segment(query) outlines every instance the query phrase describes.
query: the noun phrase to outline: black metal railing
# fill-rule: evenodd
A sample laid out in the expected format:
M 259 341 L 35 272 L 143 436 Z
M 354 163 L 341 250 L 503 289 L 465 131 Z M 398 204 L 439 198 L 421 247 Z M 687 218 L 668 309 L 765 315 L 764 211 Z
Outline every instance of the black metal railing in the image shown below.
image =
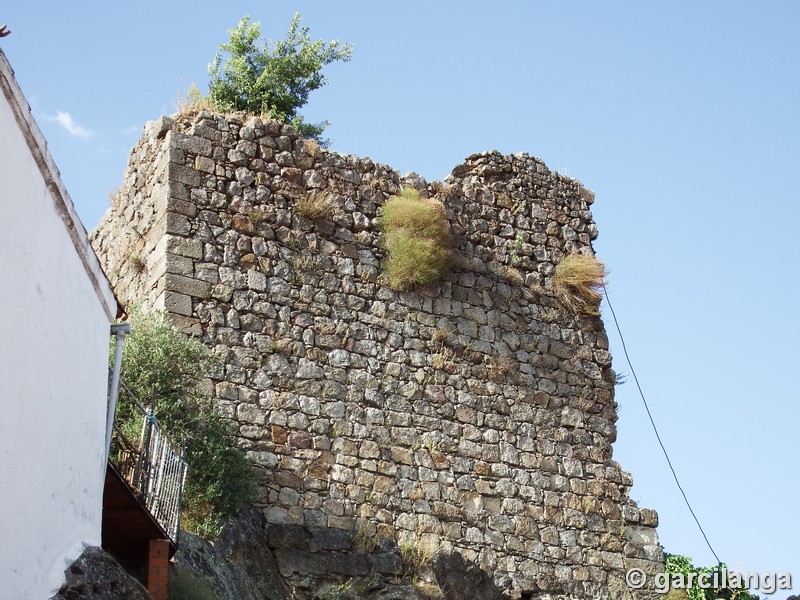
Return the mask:
M 162 429 L 154 413 L 153 404 L 146 408 L 124 383 L 120 382 L 120 396 L 114 421 L 109 459 L 155 519 L 173 541 L 177 543 L 182 495 L 187 469 L 187 463 L 180 449 L 173 443 Z

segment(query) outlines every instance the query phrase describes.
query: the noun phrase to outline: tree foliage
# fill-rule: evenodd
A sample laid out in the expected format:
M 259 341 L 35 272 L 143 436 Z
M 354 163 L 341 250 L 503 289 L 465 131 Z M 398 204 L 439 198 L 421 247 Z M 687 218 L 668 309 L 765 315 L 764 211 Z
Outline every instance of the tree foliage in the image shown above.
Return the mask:
M 309 93 L 327 84 L 327 78 L 321 73 L 324 66 L 336 61 L 349 62 L 352 46 L 337 41 L 310 40 L 308 27 L 300 27 L 300 13 L 295 13 L 285 40 L 274 42 L 260 40 L 260 24 L 244 16 L 235 29 L 229 29 L 230 41 L 220 46 L 222 53 L 218 53 L 210 67 L 209 99 L 216 108 L 227 111 L 238 110 L 253 113 L 268 113 L 274 118 L 292 124 L 303 137 L 318 139 L 329 123 L 306 124 L 298 111 L 308 100 Z
M 217 534 L 224 519 L 233 516 L 254 496 L 255 488 L 251 468 L 242 450 L 237 446 L 234 426 L 217 412 L 209 400 L 203 397 L 199 390 L 199 383 L 217 367 L 217 361 L 198 340 L 186 337 L 169 323 L 164 313 L 135 310 L 131 316 L 131 332 L 127 338 L 122 363 L 122 379 L 146 406 L 154 396 L 156 417 L 172 440 L 184 445 L 188 470 L 183 500 L 182 527 L 211 538 Z M 119 418 L 126 419 L 125 407 L 120 406 Z
M 691 585 L 682 590 L 689 600 L 759 600 L 758 595 L 750 593 L 746 587 L 737 588 L 730 585 L 718 588 L 712 587 L 702 587 L 697 580 L 697 576 L 689 579 L 688 575 L 708 574 L 708 581 L 714 581 L 713 574 L 719 573 L 719 581 L 724 583 L 726 578 L 721 575 L 727 568 L 725 564 L 720 564 L 716 566 L 702 567 L 695 567 L 690 558 L 683 555 L 676 555 L 665 553 L 665 573 L 670 575 L 679 574 L 687 576 L 683 581 L 692 581 Z

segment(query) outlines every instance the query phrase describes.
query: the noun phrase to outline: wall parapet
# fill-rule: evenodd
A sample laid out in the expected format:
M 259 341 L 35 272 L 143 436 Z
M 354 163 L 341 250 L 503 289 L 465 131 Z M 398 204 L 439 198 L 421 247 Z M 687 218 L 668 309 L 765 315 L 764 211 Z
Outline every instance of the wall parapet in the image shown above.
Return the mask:
M 442 184 L 399 173 L 373 160 L 327 152 L 278 122 L 201 113 L 150 123 L 132 155 L 120 195 L 92 238 L 120 298 L 166 309 L 175 323 L 210 346 L 224 365 L 207 386 L 222 411 L 238 423 L 241 442 L 262 474 L 260 504 L 270 527 L 341 530 L 362 554 L 407 547 L 452 549 L 493 575 L 498 587 L 510 590 L 597 596 L 633 566 L 657 573 L 663 560 L 656 536 L 657 514 L 634 504 L 628 495 L 632 480 L 611 457 L 616 430 L 615 376 L 602 319 L 575 315 L 561 305 L 551 289 L 555 265 L 569 252 L 593 253 L 591 243 L 598 233 L 589 208 L 594 198 L 579 182 L 553 173 L 536 157 L 489 152 L 470 156 Z M 393 292 L 381 279 L 380 208 L 403 184 L 443 203 L 454 242 L 454 264 L 440 283 L 412 292 Z M 305 562 L 292 560 L 299 549 L 275 545 L 279 565 L 295 586 L 314 586 L 326 574 L 303 572 Z M 330 205 L 323 217 L 306 219 L 297 206 L 317 196 Z M 314 554 L 313 542 L 302 551 Z

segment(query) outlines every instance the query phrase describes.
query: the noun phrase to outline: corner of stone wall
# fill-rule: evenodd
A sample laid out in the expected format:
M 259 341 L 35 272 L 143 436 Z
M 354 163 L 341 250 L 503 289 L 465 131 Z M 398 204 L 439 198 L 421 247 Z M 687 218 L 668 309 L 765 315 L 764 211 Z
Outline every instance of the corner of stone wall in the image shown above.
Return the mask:
M 153 307 L 163 307 L 163 293 L 167 256 L 167 210 L 170 195 L 169 172 L 170 161 L 169 144 L 165 137 L 171 125 L 171 119 L 163 117 L 146 125 L 142 137 L 131 152 L 122 185 L 111 197 L 112 206 L 108 209 L 98 225 L 89 235 L 90 241 L 119 300 L 128 309 L 137 304 Z

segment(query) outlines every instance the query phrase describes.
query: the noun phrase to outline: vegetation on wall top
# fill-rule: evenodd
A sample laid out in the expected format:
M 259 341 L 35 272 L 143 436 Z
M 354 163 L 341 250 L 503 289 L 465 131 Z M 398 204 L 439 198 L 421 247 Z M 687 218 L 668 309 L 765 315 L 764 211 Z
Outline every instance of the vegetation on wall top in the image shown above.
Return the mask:
M 322 68 L 330 63 L 350 61 L 352 46 L 335 41 L 310 40 L 308 27 L 300 27 L 300 13 L 295 13 L 285 39 L 277 42 L 260 41 L 260 24 L 244 16 L 235 28 L 228 30 L 230 41 L 220 46 L 220 51 L 210 65 L 209 100 L 214 107 L 222 111 L 244 111 L 255 114 L 264 113 L 294 126 L 302 136 L 320 141 L 322 132 L 329 125 L 327 121 L 315 124 L 305 123 L 298 110 L 307 103 L 309 94 L 327 83 L 327 79 L 322 73 Z

